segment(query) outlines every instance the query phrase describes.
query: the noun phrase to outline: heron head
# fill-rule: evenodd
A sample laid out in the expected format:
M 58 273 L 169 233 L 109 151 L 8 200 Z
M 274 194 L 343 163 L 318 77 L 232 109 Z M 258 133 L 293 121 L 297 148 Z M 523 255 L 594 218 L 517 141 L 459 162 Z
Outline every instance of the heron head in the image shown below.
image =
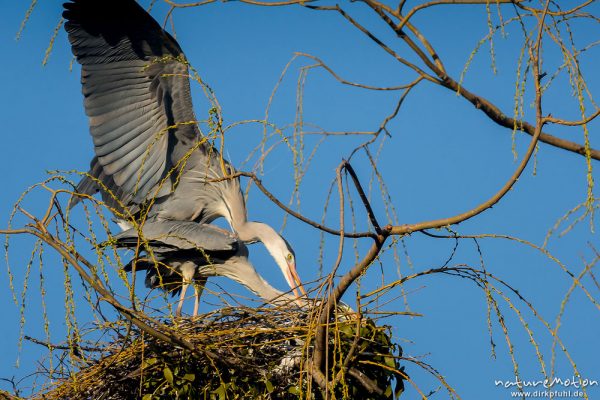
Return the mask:
M 292 248 L 287 241 L 276 232 L 273 228 L 266 224 L 258 222 L 249 221 L 245 226 L 238 228 L 238 234 L 241 234 L 242 240 L 257 240 L 262 242 L 281 270 L 288 284 L 293 291 L 296 297 L 298 298 L 306 294 L 296 270 L 296 263 L 295 254 Z
M 306 292 L 297 273 L 296 268 L 295 254 L 293 250 L 289 244 L 285 239 L 281 238 L 283 244 L 279 246 L 281 247 L 281 254 L 285 262 L 286 269 L 284 271 L 284 275 L 290 287 L 293 291 L 296 297 L 301 297 L 300 293 L 302 293 L 302 296 L 306 296 Z
M 297 298 L 307 294 L 296 271 L 296 263 L 295 254 L 289 243 L 269 226 L 265 224 L 261 224 L 261 234 L 259 238 L 263 243 L 280 268 L 288 284 L 294 293 Z

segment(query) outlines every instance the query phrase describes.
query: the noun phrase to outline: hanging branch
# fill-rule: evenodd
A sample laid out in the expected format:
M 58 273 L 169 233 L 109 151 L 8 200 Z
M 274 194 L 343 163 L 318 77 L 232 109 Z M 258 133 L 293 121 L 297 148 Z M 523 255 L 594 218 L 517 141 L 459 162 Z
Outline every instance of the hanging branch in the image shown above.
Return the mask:
M 179 346 L 195 354 L 202 354 L 210 358 L 217 357 L 208 350 L 196 348 L 193 344 L 184 339 L 165 326 L 155 321 L 151 321 L 146 314 L 135 311 L 124 306 L 106 289 L 99 279 L 89 275 L 81 264 L 91 267 L 93 265 L 72 248 L 68 248 L 66 244 L 48 232 L 46 224 L 25 212 L 34 221 L 27 228 L 19 229 L 0 230 L 0 234 L 8 235 L 27 234 L 35 236 L 53 248 L 74 268 L 81 278 L 97 292 L 102 300 L 108 303 L 120 314 L 144 332 L 158 339 L 171 344 L 175 346 Z M 152 326 L 160 326 L 159 330 Z

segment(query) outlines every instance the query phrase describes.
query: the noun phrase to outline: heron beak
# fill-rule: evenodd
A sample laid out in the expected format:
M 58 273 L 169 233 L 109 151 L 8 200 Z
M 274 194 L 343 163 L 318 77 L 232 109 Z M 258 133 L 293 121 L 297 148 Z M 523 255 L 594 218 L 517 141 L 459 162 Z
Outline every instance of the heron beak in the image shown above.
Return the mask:
M 288 263 L 288 273 L 289 281 L 296 285 L 292 290 L 293 290 L 294 295 L 298 298 L 302 296 L 306 296 L 307 294 L 296 271 L 295 263 Z M 301 291 L 302 295 L 300 293 Z

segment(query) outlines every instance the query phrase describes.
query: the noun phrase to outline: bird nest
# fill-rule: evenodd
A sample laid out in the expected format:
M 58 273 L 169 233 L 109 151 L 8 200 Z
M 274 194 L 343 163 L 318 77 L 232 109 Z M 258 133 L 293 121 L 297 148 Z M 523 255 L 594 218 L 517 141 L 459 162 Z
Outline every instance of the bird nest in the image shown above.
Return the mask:
M 179 335 L 194 345 L 197 351 L 191 351 L 138 331 L 130 332 L 128 337 L 110 345 L 111 350 L 67 378 L 57 381 L 53 387 L 37 397 L 45 399 L 245 399 L 324 399 L 325 391 L 311 379 L 315 326 L 311 314 L 277 308 L 259 309 L 237 307 L 221 309 L 194 319 L 181 319 L 165 322 L 174 328 Z M 389 327 L 375 325 L 372 320 L 351 315 L 338 317 L 331 325 L 327 333 L 327 376 L 331 383 L 327 390 L 337 398 L 360 399 L 393 399 L 402 391 L 404 374 L 399 364 L 400 348 L 392 342 Z

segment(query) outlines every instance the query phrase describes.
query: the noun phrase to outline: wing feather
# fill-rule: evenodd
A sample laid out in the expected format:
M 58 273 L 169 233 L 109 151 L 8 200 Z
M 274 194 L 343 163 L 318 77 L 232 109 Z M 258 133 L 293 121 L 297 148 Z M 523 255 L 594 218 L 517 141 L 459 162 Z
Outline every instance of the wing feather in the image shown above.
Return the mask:
M 90 129 L 95 147 L 97 168 L 102 169 L 93 173 L 129 206 L 128 202 L 141 203 L 157 192 L 158 185 L 177 161 L 171 149 L 178 148 L 176 154 L 180 156 L 185 153 L 181 148 L 190 148 L 201 136 L 196 126 L 187 122 L 195 120 L 191 99 L 187 63 L 179 45 L 148 13 L 133 0 L 74 0 L 64 5 L 65 26 L 76 59 L 82 66 L 81 82 L 85 108 L 90 122 Z M 167 194 L 171 185 L 164 185 L 159 195 Z
M 153 151 L 149 148 L 140 148 L 153 140 L 159 141 L 161 136 L 166 136 L 166 129 L 161 132 L 160 130 L 154 135 L 148 135 L 144 134 L 149 130 L 160 128 L 165 119 L 155 118 L 159 112 L 155 110 L 144 114 L 141 110 L 135 113 L 139 114 L 134 120 L 123 125 L 116 123 L 106 122 L 103 126 L 105 133 L 101 136 L 103 140 L 101 144 L 95 144 L 95 151 L 97 155 L 106 157 L 104 162 L 111 163 L 127 155 L 127 153 L 134 151 Z M 127 118 L 135 118 L 130 114 L 120 117 Z M 122 118 L 118 117 L 114 120 L 119 120 Z
M 142 227 L 143 238 L 154 245 L 170 247 L 174 250 L 191 250 L 196 249 L 204 251 L 235 251 L 238 247 L 238 241 L 231 233 L 209 224 L 199 224 L 194 222 L 163 220 L 147 221 Z M 118 246 L 128 248 L 137 246 L 138 240 L 138 232 L 135 228 L 118 233 L 114 238 Z

